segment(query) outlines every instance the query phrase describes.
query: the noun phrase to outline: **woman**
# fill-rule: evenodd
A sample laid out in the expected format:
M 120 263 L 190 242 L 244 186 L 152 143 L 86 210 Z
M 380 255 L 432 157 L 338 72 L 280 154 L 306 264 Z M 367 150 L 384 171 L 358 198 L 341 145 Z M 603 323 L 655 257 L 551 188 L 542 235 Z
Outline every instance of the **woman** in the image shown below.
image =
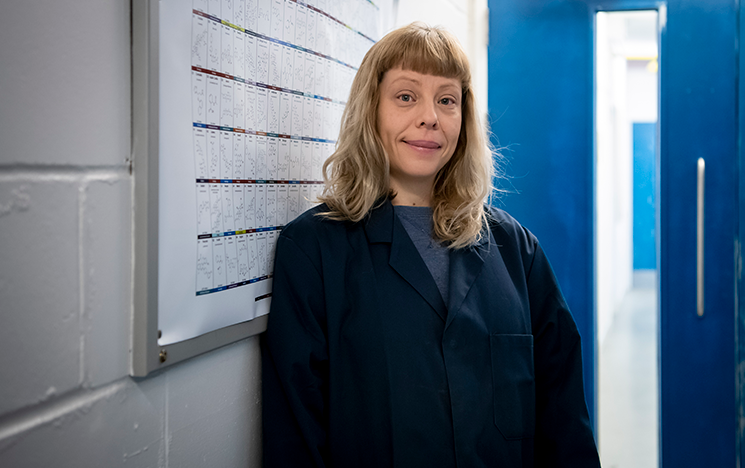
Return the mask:
M 326 186 L 319 205 L 287 225 L 278 239 L 271 312 L 263 346 L 264 459 L 266 467 L 461 467 L 600 466 L 583 396 L 579 336 L 546 258 L 534 237 L 503 211 L 486 207 L 494 167 L 484 131 L 478 121 L 467 59 L 454 37 L 445 31 L 415 23 L 388 34 L 368 51 L 354 80 L 343 120 L 337 150 L 325 164 Z

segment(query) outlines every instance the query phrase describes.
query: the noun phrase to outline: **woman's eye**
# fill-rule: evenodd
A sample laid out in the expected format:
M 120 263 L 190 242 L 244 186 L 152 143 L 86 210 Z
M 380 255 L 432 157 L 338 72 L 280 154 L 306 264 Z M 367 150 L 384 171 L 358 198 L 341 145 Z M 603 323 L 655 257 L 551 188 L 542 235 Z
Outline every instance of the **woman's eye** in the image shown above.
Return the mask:
M 413 99 L 412 98 L 410 95 L 406 94 L 399 96 L 399 100 L 400 99 L 404 102 L 409 102 Z
M 444 105 L 450 105 L 455 103 L 455 101 L 451 98 L 444 98 L 439 102 Z

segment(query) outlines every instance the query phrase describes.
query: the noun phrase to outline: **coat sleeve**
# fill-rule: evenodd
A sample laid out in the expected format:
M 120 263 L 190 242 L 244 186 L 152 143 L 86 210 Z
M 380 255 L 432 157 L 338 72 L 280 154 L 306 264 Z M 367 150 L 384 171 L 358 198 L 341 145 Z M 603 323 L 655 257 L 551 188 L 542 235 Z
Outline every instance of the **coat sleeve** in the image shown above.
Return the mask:
M 264 467 L 324 467 L 327 451 L 327 416 L 328 350 L 325 332 L 325 311 L 322 278 L 314 262 L 290 237 L 282 235 L 278 240 L 275 261 L 272 301 L 267 330 L 262 339 L 263 435 Z
M 532 245 L 532 257 L 527 265 L 527 278 L 534 339 L 534 357 L 536 392 L 535 466 L 572 467 L 599 467 L 600 463 L 587 409 L 583 387 L 583 373 L 580 337 L 575 323 L 569 311 L 547 258 L 537 241 L 530 233 L 526 232 L 529 241 Z

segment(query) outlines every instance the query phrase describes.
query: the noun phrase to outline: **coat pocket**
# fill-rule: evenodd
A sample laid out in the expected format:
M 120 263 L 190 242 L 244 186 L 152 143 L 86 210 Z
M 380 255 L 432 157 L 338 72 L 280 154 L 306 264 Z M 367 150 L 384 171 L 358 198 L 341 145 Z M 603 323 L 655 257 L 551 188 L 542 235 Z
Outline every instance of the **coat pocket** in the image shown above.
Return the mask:
M 493 387 L 494 423 L 506 439 L 532 438 L 535 430 L 535 381 L 533 357 L 533 335 L 491 334 L 490 339 L 491 360 Z

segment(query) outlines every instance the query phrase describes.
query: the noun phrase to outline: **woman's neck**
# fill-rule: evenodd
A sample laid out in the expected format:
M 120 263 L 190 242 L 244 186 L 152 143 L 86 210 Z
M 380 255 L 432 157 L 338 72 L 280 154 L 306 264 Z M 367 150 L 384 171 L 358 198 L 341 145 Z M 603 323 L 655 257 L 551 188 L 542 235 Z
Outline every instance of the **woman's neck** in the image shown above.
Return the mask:
M 431 202 L 432 187 L 431 184 L 423 184 L 419 186 L 408 184 L 404 185 L 391 183 L 391 188 L 395 194 L 395 196 L 391 202 L 394 205 L 417 206 L 430 206 Z

